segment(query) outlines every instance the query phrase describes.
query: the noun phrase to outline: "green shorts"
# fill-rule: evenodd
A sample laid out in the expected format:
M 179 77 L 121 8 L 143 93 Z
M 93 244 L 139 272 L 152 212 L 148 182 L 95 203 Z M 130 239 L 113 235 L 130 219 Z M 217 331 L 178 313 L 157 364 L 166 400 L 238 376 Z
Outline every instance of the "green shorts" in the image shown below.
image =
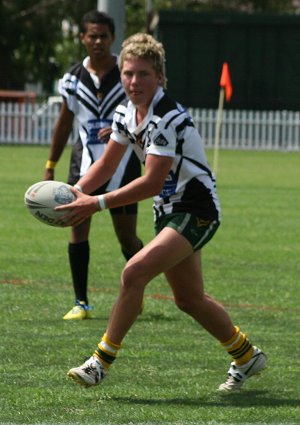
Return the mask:
M 194 251 L 201 249 L 213 236 L 221 223 L 217 220 L 205 220 L 195 216 L 189 213 L 174 213 L 172 214 L 168 214 L 157 219 L 155 226 L 155 230 L 157 235 L 164 227 L 171 227 L 183 236 L 189 241 L 192 246 Z

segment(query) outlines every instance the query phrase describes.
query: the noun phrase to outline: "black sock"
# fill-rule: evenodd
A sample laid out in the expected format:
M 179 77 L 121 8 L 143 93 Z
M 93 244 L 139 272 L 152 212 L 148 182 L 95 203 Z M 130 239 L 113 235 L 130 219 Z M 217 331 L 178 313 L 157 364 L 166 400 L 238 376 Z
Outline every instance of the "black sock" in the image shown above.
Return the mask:
M 68 249 L 69 259 L 71 270 L 75 295 L 77 300 L 83 301 L 88 304 L 87 292 L 88 276 L 89 254 L 90 254 L 89 241 L 84 241 L 84 242 L 73 244 L 75 243 L 69 243 Z

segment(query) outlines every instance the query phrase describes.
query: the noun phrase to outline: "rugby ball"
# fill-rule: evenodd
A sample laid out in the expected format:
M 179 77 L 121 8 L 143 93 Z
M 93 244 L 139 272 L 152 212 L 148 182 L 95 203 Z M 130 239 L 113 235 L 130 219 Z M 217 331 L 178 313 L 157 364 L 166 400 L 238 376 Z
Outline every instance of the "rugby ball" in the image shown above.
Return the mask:
M 28 188 L 25 194 L 24 199 L 25 204 L 30 213 L 38 220 L 48 225 L 58 227 L 64 227 L 65 222 L 55 223 L 58 218 L 66 213 L 65 211 L 55 211 L 54 207 L 70 203 L 76 199 L 76 196 L 72 193 L 70 185 L 61 182 L 48 180 L 50 181 L 42 181 L 34 184 Z

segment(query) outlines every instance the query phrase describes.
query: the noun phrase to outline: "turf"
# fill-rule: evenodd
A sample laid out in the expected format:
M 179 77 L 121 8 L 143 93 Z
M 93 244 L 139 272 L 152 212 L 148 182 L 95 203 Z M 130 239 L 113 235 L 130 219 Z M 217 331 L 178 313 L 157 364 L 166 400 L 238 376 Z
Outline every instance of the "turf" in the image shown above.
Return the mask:
M 268 367 L 260 377 L 253 377 L 239 394 L 219 394 L 216 389 L 226 376 L 229 359 L 218 343 L 175 307 L 169 290 L 162 276 L 155 279 L 146 290 L 145 309 L 126 338 L 124 346 L 109 375 L 100 387 L 84 389 L 67 380 L 66 373 L 70 367 L 77 366 L 93 351 L 105 328 L 109 312 L 118 290 L 119 275 L 124 263 L 106 211 L 94 217 L 91 237 L 90 302 L 94 305 L 93 320 L 73 323 L 63 321 L 62 316 L 72 305 L 73 297 L 66 251 L 69 230 L 46 226 L 32 218 L 23 206 L 23 195 L 28 186 L 43 178 L 43 169 L 48 151 L 48 147 L 0 146 L 1 199 L 0 218 L 1 243 L 0 248 L 1 339 L 0 350 L 0 424 L 149 424 L 182 425 L 207 424 L 300 424 L 300 397 L 299 393 L 300 359 L 299 303 L 298 286 L 300 268 L 299 211 L 300 153 L 221 151 L 219 156 L 218 189 L 223 211 L 221 229 L 203 251 L 203 265 L 207 291 L 225 305 L 234 320 L 248 335 L 251 341 L 264 349 L 268 356 Z M 145 243 L 153 237 L 151 200 L 140 203 L 139 233 Z M 68 149 L 58 165 L 56 179 L 65 181 L 69 156 Z

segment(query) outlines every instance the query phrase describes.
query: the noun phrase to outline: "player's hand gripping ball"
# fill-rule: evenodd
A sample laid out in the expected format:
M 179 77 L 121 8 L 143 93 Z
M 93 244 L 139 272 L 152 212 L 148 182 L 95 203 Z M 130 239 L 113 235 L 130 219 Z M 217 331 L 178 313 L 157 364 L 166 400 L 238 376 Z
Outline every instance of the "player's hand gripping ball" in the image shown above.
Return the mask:
M 28 189 L 25 194 L 24 199 L 25 204 L 30 213 L 38 220 L 48 225 L 58 227 L 64 227 L 66 223 L 60 222 L 56 222 L 58 218 L 67 213 L 64 211 L 56 211 L 53 209 L 57 206 L 68 204 L 74 201 L 76 197 L 71 190 L 71 186 L 65 183 L 50 180 L 48 181 L 43 181 L 36 183 L 30 187 Z

